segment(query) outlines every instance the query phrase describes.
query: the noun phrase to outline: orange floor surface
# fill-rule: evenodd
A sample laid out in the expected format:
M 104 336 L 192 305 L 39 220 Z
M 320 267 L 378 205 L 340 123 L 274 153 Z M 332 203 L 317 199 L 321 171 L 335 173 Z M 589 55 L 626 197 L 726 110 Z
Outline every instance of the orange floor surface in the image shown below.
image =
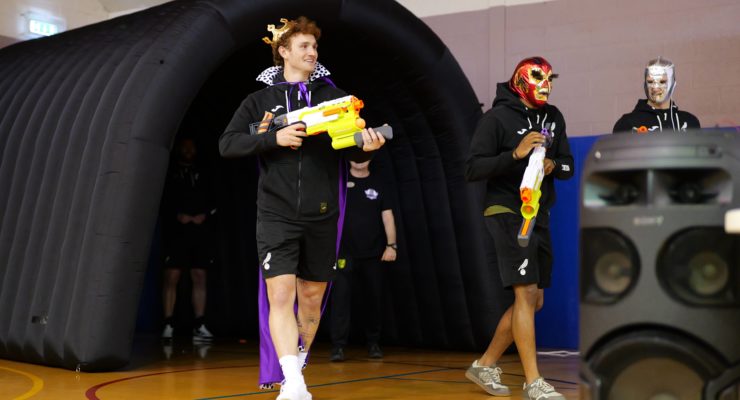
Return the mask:
M 74 399 L 129 400 L 192 399 L 204 400 L 227 399 L 273 399 L 277 397 L 277 390 L 267 391 L 258 389 L 258 348 L 255 342 L 240 344 L 236 341 L 221 340 L 209 345 L 196 345 L 185 339 L 167 343 L 152 340 L 136 343 L 131 365 L 120 371 L 101 373 L 79 373 L 67 370 L 4 360 L 0 360 L 0 399 L 32 399 L 47 400 Z M 329 362 L 329 348 L 318 344 L 313 351 L 310 364 L 303 374 L 315 400 L 365 399 L 494 399 L 464 377 L 465 369 L 479 354 L 470 353 L 396 348 L 384 348 L 385 357 L 378 361 L 368 359 L 364 348 L 351 348 L 347 350 L 347 361 L 338 363 Z M 539 355 L 539 367 L 542 375 L 569 399 L 578 399 L 578 356 L 561 357 Z M 512 399 L 521 399 L 522 386 L 524 379 L 521 365 L 515 354 L 505 356 L 499 363 L 504 372 L 501 380 L 512 389 Z

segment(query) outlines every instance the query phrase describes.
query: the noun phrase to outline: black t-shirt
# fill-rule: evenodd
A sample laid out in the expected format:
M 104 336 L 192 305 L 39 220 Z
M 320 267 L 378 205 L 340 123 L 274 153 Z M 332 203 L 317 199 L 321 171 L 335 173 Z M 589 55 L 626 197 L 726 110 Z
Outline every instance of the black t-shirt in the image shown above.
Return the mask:
M 168 206 L 169 208 L 170 218 L 175 217 L 179 214 L 185 214 L 193 216 L 200 214 L 208 214 L 212 208 L 209 200 L 211 187 L 211 183 L 208 174 L 203 170 L 194 165 L 187 166 L 181 165 L 175 165 L 172 169 L 168 177 L 167 186 Z
M 391 197 L 382 181 L 380 176 L 371 174 L 367 177 L 360 178 L 349 175 L 347 183 L 347 200 L 342 239 L 341 253 L 342 257 L 380 257 L 385 248 L 386 238 L 382 217 L 382 211 L 392 209 Z

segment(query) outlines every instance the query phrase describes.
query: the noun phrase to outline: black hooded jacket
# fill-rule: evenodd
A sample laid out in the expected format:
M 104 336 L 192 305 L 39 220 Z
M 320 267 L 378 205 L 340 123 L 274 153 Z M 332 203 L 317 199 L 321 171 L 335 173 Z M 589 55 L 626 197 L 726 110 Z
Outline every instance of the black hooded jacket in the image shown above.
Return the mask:
M 497 84 L 497 91 L 492 108 L 485 113 L 479 122 L 471 142 L 470 155 L 466 163 L 466 177 L 467 181 L 487 180 L 487 189 L 485 199 L 485 208 L 494 205 L 504 206 L 516 212 L 521 208 L 519 188 L 529 157 L 518 160 L 513 159 L 513 152 L 525 135 L 532 131 L 542 131 L 543 125 L 553 132 L 553 143 L 546 151 L 546 157 L 555 161 L 555 168 L 552 173 L 544 177 L 541 187 L 540 209 L 537 220 L 537 224 L 548 225 L 547 212 L 555 201 L 554 178 L 563 179 L 571 178 L 574 171 L 573 158 L 570 151 L 564 118 L 555 106 L 547 104 L 538 109 L 531 109 L 525 106 L 517 95 L 509 87 L 508 82 Z
M 649 105 L 647 99 L 640 99 L 632 112 L 623 115 L 616 123 L 613 129 L 613 133 L 646 133 L 656 131 L 685 131 L 688 129 L 700 129 L 700 121 L 692 114 L 685 111 L 680 111 L 675 103 L 671 100 L 671 106 L 667 109 L 656 109 Z
M 258 184 L 257 204 L 259 212 L 283 219 L 314 221 L 335 217 L 339 210 L 339 169 L 344 167 L 345 158 L 360 162 L 370 159 L 371 155 L 358 148 L 354 148 L 337 151 L 331 147 L 331 138 L 325 133 L 304 138 L 301 146 L 296 150 L 278 145 L 276 131 L 250 135 L 249 124 L 261 121 L 266 111 L 277 115 L 309 106 L 296 85 L 286 84 L 281 72 L 275 77 L 272 85 L 251 94 L 242 102 L 219 140 L 219 148 L 222 156 L 229 158 L 258 155 L 260 163 L 260 176 Z M 344 92 L 319 77 L 309 81 L 306 85 L 312 105 L 346 96 Z

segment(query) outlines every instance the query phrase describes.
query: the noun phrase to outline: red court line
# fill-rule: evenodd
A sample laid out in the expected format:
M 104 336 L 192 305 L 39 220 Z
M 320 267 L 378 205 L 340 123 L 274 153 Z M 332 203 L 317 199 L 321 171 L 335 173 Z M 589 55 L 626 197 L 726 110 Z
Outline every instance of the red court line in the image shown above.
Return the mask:
M 244 366 L 213 367 L 203 368 L 198 368 L 183 370 L 169 371 L 146 374 L 128 377 L 105 382 L 90 387 L 85 393 L 85 397 L 89 400 L 102 400 L 97 395 L 98 390 L 106 386 L 125 381 L 148 377 L 160 375 L 204 370 L 227 369 L 241 368 L 258 367 L 255 365 L 246 365 Z

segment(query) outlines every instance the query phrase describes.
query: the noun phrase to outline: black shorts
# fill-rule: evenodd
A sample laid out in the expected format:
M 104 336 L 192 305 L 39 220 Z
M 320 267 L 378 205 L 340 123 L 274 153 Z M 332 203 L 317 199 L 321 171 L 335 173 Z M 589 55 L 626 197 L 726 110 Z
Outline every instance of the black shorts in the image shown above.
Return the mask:
M 552 248 L 549 228 L 536 225 L 528 246 L 524 247 L 518 246 L 517 235 L 522 223 L 522 215 L 510 213 L 502 213 L 491 216 L 485 217 L 486 226 L 493 239 L 496 252 L 499 270 L 504 287 L 510 287 L 517 284 L 537 284 L 539 288 L 547 288 L 551 285 L 552 262 Z
M 167 239 L 168 243 L 165 258 L 165 268 L 192 268 L 207 269 L 213 264 L 214 258 L 208 230 L 205 226 L 200 226 L 192 224 L 177 224 L 180 226 L 175 226 L 170 233 L 171 236 Z
M 318 282 L 327 282 L 333 280 L 336 273 L 337 217 L 319 221 L 302 222 L 286 220 L 261 214 L 257 218 L 257 228 L 256 232 L 258 256 L 264 279 L 281 275 L 292 274 L 304 280 Z

